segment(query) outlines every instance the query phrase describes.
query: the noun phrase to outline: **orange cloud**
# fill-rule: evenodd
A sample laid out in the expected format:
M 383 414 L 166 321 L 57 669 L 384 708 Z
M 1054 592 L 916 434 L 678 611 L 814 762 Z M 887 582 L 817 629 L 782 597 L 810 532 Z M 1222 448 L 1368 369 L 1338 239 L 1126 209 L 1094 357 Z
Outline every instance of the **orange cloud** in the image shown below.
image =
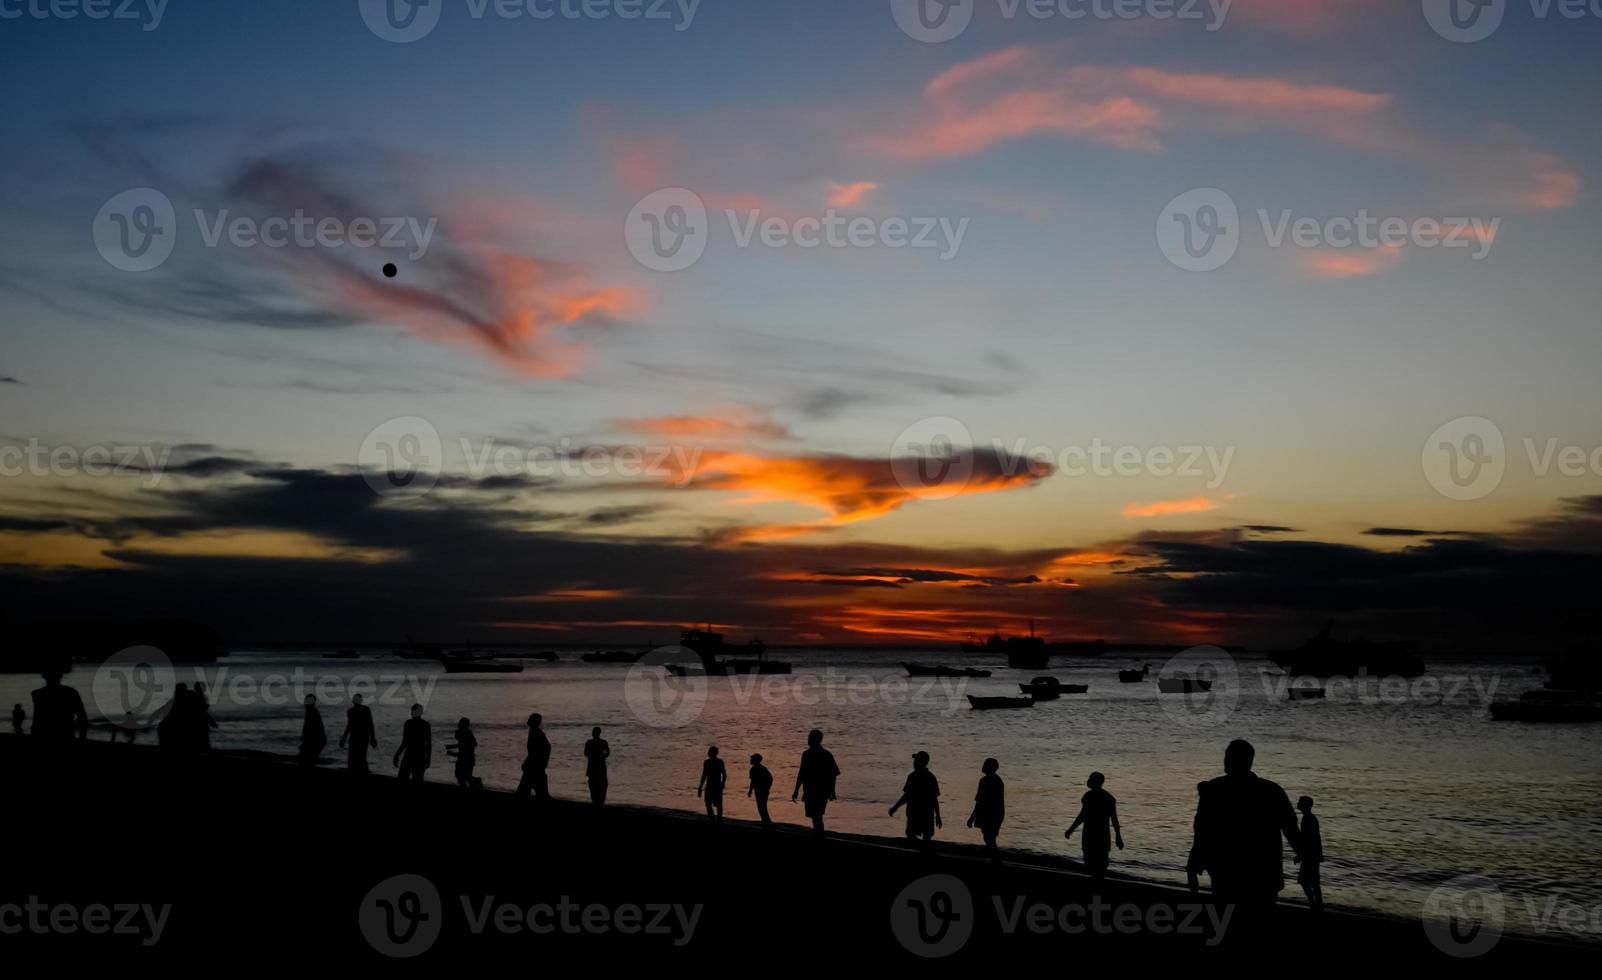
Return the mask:
M 1126 518 L 1138 518 L 1209 512 L 1217 509 L 1222 506 L 1221 502 L 1205 495 L 1200 495 L 1192 498 L 1144 503 L 1133 502 L 1125 505 L 1121 514 Z
M 787 427 L 760 414 L 751 413 L 740 417 L 726 418 L 691 415 L 682 415 L 618 419 L 613 422 L 618 429 L 641 435 L 670 438 L 697 437 L 709 439 L 751 437 L 766 439 L 786 440 L 795 438 Z
M 1389 268 L 1402 259 L 1402 248 L 1396 244 L 1370 248 L 1322 249 L 1299 251 L 1298 256 L 1304 270 L 1319 278 L 1348 278 L 1372 275 Z
M 858 181 L 847 184 L 830 182 L 827 202 L 829 206 L 843 208 L 860 206 L 867 195 L 878 189 L 880 184 L 870 181 Z

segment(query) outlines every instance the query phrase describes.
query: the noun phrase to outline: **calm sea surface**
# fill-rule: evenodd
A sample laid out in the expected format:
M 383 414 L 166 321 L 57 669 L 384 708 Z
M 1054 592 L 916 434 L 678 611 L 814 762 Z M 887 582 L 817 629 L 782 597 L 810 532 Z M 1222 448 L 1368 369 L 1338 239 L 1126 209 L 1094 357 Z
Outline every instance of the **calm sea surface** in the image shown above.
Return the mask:
M 1077 857 L 1078 842 L 1063 841 L 1089 771 L 1101 770 L 1118 802 L 1127 848 L 1114 854 L 1115 871 L 1182 883 L 1197 782 L 1219 774 L 1225 743 L 1240 736 L 1256 744 L 1258 773 L 1317 801 L 1325 845 L 1324 887 L 1328 903 L 1416 917 L 1433 887 L 1460 874 L 1484 875 L 1502 891 L 1509 927 L 1532 932 L 1551 908 L 1584 908 L 1595 930 L 1602 896 L 1602 724 L 1540 725 L 1492 722 L 1483 708 L 1488 700 L 1512 697 L 1541 683 L 1529 664 L 1432 660 L 1426 678 L 1330 689 L 1326 700 L 1290 702 L 1276 669 L 1262 658 L 1239 656 L 1208 696 L 1159 695 L 1155 681 L 1121 685 L 1114 673 L 1143 661 L 1124 656 L 1054 660 L 1050 673 L 1091 690 L 1019 711 L 972 711 L 964 695 L 1011 694 L 1031 675 L 971 656 L 959 662 L 994 669 L 992 678 L 963 681 L 908 679 L 898 661 L 959 663 L 950 649 L 917 654 L 839 650 L 775 651 L 796 666 L 791 676 L 702 679 L 678 705 L 684 724 L 655 727 L 665 716 L 640 709 L 643 687 L 626 666 L 585 664 L 570 650 L 556 663 L 529 662 L 521 675 L 446 675 L 437 665 L 371 653 L 353 661 L 325 660 L 315 650 L 299 654 L 239 652 L 211 666 L 177 668 L 179 681 L 205 680 L 213 703 L 218 748 L 295 752 L 305 692 L 318 693 L 331 743 L 338 739 L 350 694 L 363 693 L 379 724 L 378 771 L 387 771 L 410 703 L 424 702 L 437 740 L 430 780 L 451 782 L 453 762 L 443 749 L 459 717 L 470 716 L 479 741 L 478 774 L 493 788 L 517 785 L 528 712 L 540 711 L 553 746 L 550 786 L 557 796 L 585 798 L 582 747 L 591 726 L 601 725 L 612 749 L 610 801 L 699 811 L 694 789 L 708 744 L 717 744 L 729 768 L 728 816 L 755 818 L 745 794 L 747 757 L 760 751 L 775 775 L 774 819 L 804 823 L 788 794 L 808 729 L 822 728 L 842 770 L 830 828 L 898 837 L 905 821 L 888 815 L 916 750 L 928 750 L 942 789 L 943 839 L 978 843 L 978 833 L 964 828 L 983 759 L 998 757 L 1007 792 L 1004 847 Z M 119 704 L 110 678 L 80 670 L 68 676 L 98 721 Z M 0 674 L 0 708 L 28 700 L 38 678 Z M 344 756 L 331 744 L 326 754 L 341 768 Z M 1293 881 L 1285 895 L 1302 898 Z

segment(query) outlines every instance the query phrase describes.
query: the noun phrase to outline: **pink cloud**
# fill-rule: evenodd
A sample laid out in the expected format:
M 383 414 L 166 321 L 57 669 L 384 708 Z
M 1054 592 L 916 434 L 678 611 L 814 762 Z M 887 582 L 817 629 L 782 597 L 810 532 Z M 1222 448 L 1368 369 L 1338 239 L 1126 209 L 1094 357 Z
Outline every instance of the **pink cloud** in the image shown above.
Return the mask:
M 1298 257 L 1304 270 L 1318 278 L 1348 278 L 1372 275 L 1387 270 L 1402 259 L 1401 246 L 1387 245 L 1368 248 L 1323 249 L 1300 251 Z
M 845 208 L 860 206 L 865 198 L 871 193 L 879 189 L 880 184 L 870 181 L 857 181 L 847 184 L 830 182 L 827 202 L 829 206 Z
M 1215 510 L 1222 506 L 1221 502 L 1205 495 L 1199 495 L 1188 499 L 1156 501 L 1147 503 L 1131 502 L 1122 509 L 1122 515 L 1126 518 L 1142 518 L 1206 512 Z

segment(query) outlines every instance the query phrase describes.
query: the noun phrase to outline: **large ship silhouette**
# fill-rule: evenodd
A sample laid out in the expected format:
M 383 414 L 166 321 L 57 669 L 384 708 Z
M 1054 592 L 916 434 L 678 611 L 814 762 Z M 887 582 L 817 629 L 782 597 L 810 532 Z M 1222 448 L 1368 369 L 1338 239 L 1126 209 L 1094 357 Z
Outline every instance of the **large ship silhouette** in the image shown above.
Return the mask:
M 1271 654 L 1272 661 L 1293 676 L 1356 676 L 1361 675 L 1414 677 L 1423 674 L 1426 668 L 1423 660 L 1414 652 L 1416 644 L 1409 640 L 1373 641 L 1363 638 L 1344 640 L 1333 636 L 1334 620 L 1330 619 L 1319 633 L 1305 641 L 1297 650 Z

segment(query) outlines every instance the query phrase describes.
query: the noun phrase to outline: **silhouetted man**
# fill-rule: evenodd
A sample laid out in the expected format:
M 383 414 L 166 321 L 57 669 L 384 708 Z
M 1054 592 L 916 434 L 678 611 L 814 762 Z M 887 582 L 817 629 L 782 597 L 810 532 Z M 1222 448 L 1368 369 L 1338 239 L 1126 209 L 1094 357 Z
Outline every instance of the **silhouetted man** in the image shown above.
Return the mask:
M 584 753 L 587 761 L 586 774 L 593 804 L 597 806 L 604 805 L 607 796 L 608 784 L 608 774 L 607 763 L 610 753 L 609 744 L 601 737 L 601 728 L 597 726 L 592 729 L 592 736 L 584 745 Z
M 762 763 L 762 756 L 754 753 L 750 758 L 751 765 L 749 773 L 748 797 L 754 796 L 758 813 L 764 828 L 771 828 L 773 824 L 768 811 L 768 800 L 773 782 L 773 775 Z
M 1005 816 L 1004 783 L 998 774 L 999 762 L 993 758 L 987 758 L 982 765 L 982 776 L 978 784 L 973 812 L 967 822 L 967 827 L 980 829 L 987 850 L 993 863 L 1000 863 L 997 839 Z
M 411 717 L 404 723 L 402 741 L 392 760 L 399 770 L 399 778 L 404 781 L 423 781 L 425 771 L 431 764 L 432 740 L 430 724 L 422 718 L 423 708 L 420 704 L 414 704 L 410 710 Z
M 824 817 L 828 803 L 835 798 L 836 781 L 840 771 L 832 754 L 822 747 L 823 733 L 815 729 L 808 734 L 808 748 L 803 752 L 792 794 L 792 803 L 804 791 L 803 799 L 806 816 L 812 820 L 814 831 L 820 834 L 824 831 Z
M 721 823 L 723 804 L 723 791 L 727 778 L 726 765 L 718 756 L 718 748 L 712 745 L 708 750 L 708 757 L 704 762 L 697 790 L 698 797 L 703 797 L 708 817 L 715 823 Z
M 32 736 L 52 744 L 65 744 L 75 739 L 87 739 L 88 719 L 80 694 L 74 688 L 62 685 L 61 680 L 64 672 L 59 666 L 51 665 L 41 673 L 46 684 L 32 692 L 33 716 Z
M 937 779 L 928 768 L 930 757 L 926 751 L 919 751 L 912 756 L 913 769 L 906 779 L 901 797 L 890 807 L 889 812 L 892 816 L 904 805 L 907 809 L 906 837 L 926 846 L 932 838 L 936 829 L 943 826 L 939 808 L 939 788 Z
M 206 693 L 205 684 L 197 681 L 194 687 L 190 723 L 192 727 L 188 734 L 196 751 L 209 752 L 211 747 L 210 732 L 220 727 L 210 714 L 210 703 Z
M 1313 911 L 1323 911 L 1323 904 L 1321 886 L 1321 865 L 1323 858 L 1320 824 L 1317 816 L 1313 814 L 1314 801 L 1310 796 L 1302 795 L 1297 802 L 1297 808 L 1303 815 L 1300 827 L 1301 843 L 1300 850 L 1294 860 L 1300 867 L 1297 880 L 1302 886 Z
M 303 701 L 305 707 L 298 760 L 300 766 L 315 767 L 320 759 L 320 753 L 326 745 L 326 732 L 314 695 L 308 694 Z
M 1281 835 L 1299 855 L 1301 846 L 1295 815 L 1284 789 L 1252 772 L 1255 750 L 1248 741 L 1235 740 L 1227 747 L 1224 760 L 1225 775 L 1206 782 L 1200 793 L 1195 821 L 1195 861 L 1209 873 L 1213 893 L 1222 900 L 1240 905 L 1261 906 L 1272 904 L 1284 886 Z
M 23 734 L 23 728 L 27 716 L 25 711 L 20 703 L 15 703 L 11 716 L 11 720 L 14 734 L 20 735 Z
M 353 696 L 351 707 L 347 711 L 347 722 L 339 742 L 341 748 L 348 748 L 347 767 L 350 772 L 364 774 L 368 772 L 367 750 L 378 746 L 374 721 L 370 709 L 363 702 L 363 696 L 358 693 Z
M 454 747 L 456 756 L 455 777 L 460 787 L 467 788 L 475 788 L 480 785 L 474 775 L 477 740 L 470 727 L 470 719 L 463 717 L 459 721 L 455 734 L 456 740 Z
M 1105 879 L 1114 837 L 1119 850 L 1124 848 L 1114 797 L 1103 788 L 1105 777 L 1099 772 L 1092 772 L 1087 780 L 1088 792 L 1082 796 L 1080 813 L 1065 833 L 1065 839 L 1070 839 L 1075 829 L 1083 825 L 1082 844 L 1083 863 L 1096 883 Z
M 527 754 L 522 766 L 522 776 L 516 793 L 521 796 L 527 796 L 532 792 L 535 800 L 543 801 L 549 799 L 547 770 L 551 752 L 551 744 L 542 729 L 542 716 L 536 712 L 528 716 Z

